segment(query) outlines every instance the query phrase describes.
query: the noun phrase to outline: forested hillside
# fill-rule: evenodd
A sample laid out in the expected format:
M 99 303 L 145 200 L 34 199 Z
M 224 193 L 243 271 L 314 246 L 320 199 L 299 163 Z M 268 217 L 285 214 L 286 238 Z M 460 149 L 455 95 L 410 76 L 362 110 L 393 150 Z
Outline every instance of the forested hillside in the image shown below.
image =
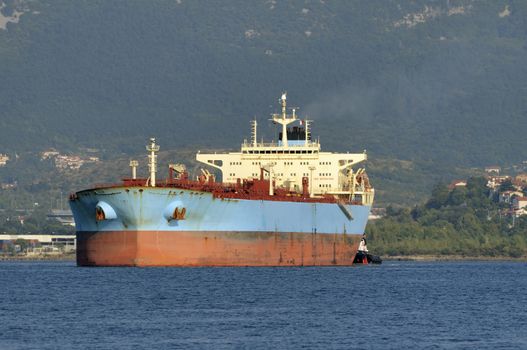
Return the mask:
M 369 245 L 377 254 L 390 255 L 461 255 L 471 257 L 527 257 L 527 217 L 523 215 L 518 217 L 511 216 L 507 203 L 497 201 L 500 195 L 487 187 L 487 179 L 480 177 L 473 177 L 468 180 L 465 187 L 460 187 L 449 190 L 446 185 L 440 183 L 436 185 L 428 201 L 411 209 L 396 209 L 388 206 L 386 217 L 368 224 Z
M 407 159 L 432 159 L 450 164 L 486 164 L 490 162 L 516 161 L 526 158 L 527 65 L 526 61 L 527 5 L 525 1 L 311 1 L 74 1 L 2 1 L 0 35 L 0 77 L 1 85 L 0 116 L 0 151 L 17 151 L 54 146 L 74 149 L 80 146 L 129 151 L 131 143 L 155 134 L 166 147 L 196 146 L 235 147 L 244 136 L 248 136 L 247 121 L 254 116 L 264 122 L 282 90 L 288 90 L 291 102 L 316 121 L 314 132 L 320 135 L 326 148 L 359 151 L 365 148 L 375 155 Z
M 18 183 L 16 190 L 1 191 L 0 207 L 20 207 L 36 201 L 56 201 L 61 194 L 100 181 L 114 180 L 127 173 L 127 159 L 140 153 L 147 138 L 156 135 L 163 149 L 187 152 L 186 161 L 196 149 L 236 148 L 249 134 L 249 120 L 256 116 L 264 137 L 277 139 L 267 120 L 282 91 L 288 91 L 290 106 L 300 106 L 300 115 L 314 120 L 313 134 L 320 137 L 324 150 L 360 152 L 367 148 L 370 160 L 368 170 L 377 190 L 377 203 L 407 204 L 422 201 L 433 182 L 471 172 L 470 168 L 494 163 L 505 165 L 527 160 L 527 59 L 527 2 L 519 0 L 483 1 L 455 0 L 427 1 L 296 1 L 254 0 L 210 1 L 201 0 L 139 1 L 0 0 L 0 152 L 12 158 L 0 171 L 0 183 Z M 104 161 L 71 173 L 57 172 L 51 163 L 40 160 L 39 152 L 52 147 L 68 155 L 90 148 Z

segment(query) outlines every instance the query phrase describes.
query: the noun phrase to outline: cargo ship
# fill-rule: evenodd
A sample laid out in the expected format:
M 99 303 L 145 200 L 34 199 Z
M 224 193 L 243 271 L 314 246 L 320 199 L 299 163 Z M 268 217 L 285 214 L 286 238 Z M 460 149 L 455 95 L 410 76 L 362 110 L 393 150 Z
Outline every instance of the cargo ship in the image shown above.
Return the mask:
M 374 196 L 374 190 L 363 167 L 357 166 L 367 159 L 366 151 L 359 153 L 343 153 L 323 152 L 319 141 L 311 139 L 311 121 L 299 118 L 295 109 L 287 109 L 286 93 L 279 99 L 281 113 L 272 114 L 271 121 L 279 127 L 278 142 L 258 142 L 258 126 L 256 120 L 251 122 L 251 139 L 243 142 L 239 152 L 213 153 L 196 153 L 196 160 L 206 166 L 192 179 L 184 164 L 168 164 L 166 179 L 157 179 L 157 157 L 160 147 L 152 137 L 148 146 L 149 178 L 137 178 L 137 161 L 130 161 L 132 175 L 115 184 L 95 185 L 90 189 L 72 193 L 69 202 L 75 219 L 77 244 L 77 265 L 82 266 L 315 266 L 352 265 L 367 222 Z

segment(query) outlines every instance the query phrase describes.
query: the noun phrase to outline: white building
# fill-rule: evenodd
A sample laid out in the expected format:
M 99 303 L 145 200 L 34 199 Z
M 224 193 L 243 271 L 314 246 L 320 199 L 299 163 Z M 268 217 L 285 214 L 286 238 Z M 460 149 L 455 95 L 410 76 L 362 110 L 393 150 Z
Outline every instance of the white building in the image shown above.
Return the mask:
M 517 197 L 521 197 L 523 196 L 523 192 L 517 191 L 504 191 L 499 194 L 499 202 L 502 203 L 507 203 L 512 204 L 513 202 L 513 198 Z
M 513 208 L 516 210 L 521 209 L 523 209 L 527 207 L 527 197 L 514 197 L 512 204 L 513 204 Z
M 10 157 L 6 154 L 4 154 L 0 153 L 0 166 L 5 166 L 10 159 Z

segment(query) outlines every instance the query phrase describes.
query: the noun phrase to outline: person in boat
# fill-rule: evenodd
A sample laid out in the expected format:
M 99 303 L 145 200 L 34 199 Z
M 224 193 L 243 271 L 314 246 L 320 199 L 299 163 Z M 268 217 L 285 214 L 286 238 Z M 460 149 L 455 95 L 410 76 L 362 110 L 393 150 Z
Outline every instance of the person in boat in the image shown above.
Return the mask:
M 368 252 L 367 246 L 366 243 L 366 235 L 363 235 L 363 236 L 359 244 L 358 251 L 367 252 Z

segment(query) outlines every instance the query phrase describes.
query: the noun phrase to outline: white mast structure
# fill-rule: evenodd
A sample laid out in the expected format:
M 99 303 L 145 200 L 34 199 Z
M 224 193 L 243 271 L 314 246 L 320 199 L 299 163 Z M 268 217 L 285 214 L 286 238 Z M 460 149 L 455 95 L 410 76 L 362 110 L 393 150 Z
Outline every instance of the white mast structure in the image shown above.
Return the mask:
M 156 143 L 155 138 L 150 138 L 150 145 L 146 145 L 146 150 L 150 152 L 148 156 L 149 160 L 150 178 L 150 186 L 155 188 L 156 184 L 157 161 L 157 155 L 155 154 L 159 151 L 160 147 L 160 146 L 156 145 Z
M 251 123 L 251 131 L 252 141 L 253 147 L 257 147 L 257 121 L 255 118 Z
M 294 110 L 291 116 L 287 115 L 286 102 L 287 94 L 288 93 L 284 92 L 279 100 L 281 104 L 282 108 L 282 114 L 273 114 L 272 117 L 273 122 L 277 123 L 282 125 L 282 147 L 288 147 L 287 129 L 287 125 L 297 120 L 296 115 Z
M 308 145 L 311 137 L 310 128 L 312 120 L 306 120 L 308 119 L 304 120 L 305 128 L 305 146 L 309 146 Z

